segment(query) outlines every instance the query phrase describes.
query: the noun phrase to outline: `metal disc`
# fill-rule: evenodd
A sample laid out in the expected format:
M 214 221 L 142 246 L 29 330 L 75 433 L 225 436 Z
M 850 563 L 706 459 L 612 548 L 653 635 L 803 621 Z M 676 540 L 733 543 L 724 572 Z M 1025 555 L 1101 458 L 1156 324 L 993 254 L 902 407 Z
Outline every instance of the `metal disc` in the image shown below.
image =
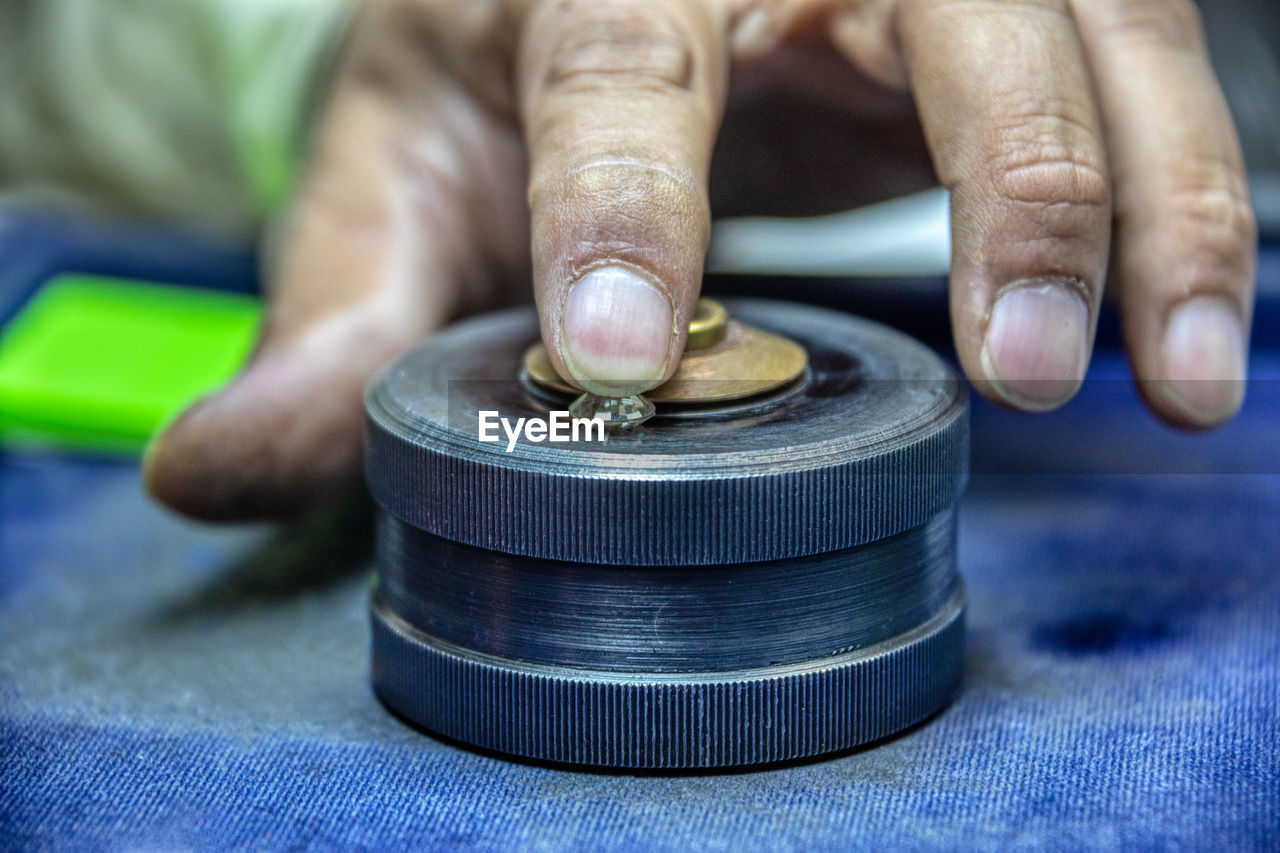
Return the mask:
M 539 334 L 533 309 L 519 309 L 459 323 L 406 354 L 371 385 L 366 397 L 368 431 L 366 472 L 372 494 L 387 512 L 432 535 L 504 553 L 574 562 L 644 566 L 737 563 L 777 560 L 849 548 L 915 528 L 955 502 L 967 474 L 967 408 L 965 388 L 952 371 L 925 346 L 885 326 L 827 310 L 763 300 L 727 300 L 730 316 L 797 341 L 807 350 L 810 367 L 802 386 L 746 413 L 663 419 L 662 414 L 628 434 L 610 435 L 607 442 L 543 443 L 482 443 L 478 437 L 478 412 L 491 409 L 510 419 L 547 416 L 548 403 L 529 394 L 519 379 L 522 355 Z
M 767 763 L 819 755 L 868 743 L 918 723 L 945 705 L 958 689 L 962 670 L 964 606 L 959 588 L 934 617 L 917 628 L 875 646 L 799 664 L 705 674 L 617 673 L 522 663 L 475 652 L 426 636 L 375 601 L 372 616 L 375 690 L 389 706 L 431 730 L 478 747 L 534 759 L 619 768 L 705 768 Z
M 502 659 L 615 672 L 718 672 L 810 661 L 877 644 L 915 628 L 940 610 L 959 584 L 954 555 L 954 511 L 946 510 L 919 528 L 849 549 L 801 558 L 745 564 L 668 567 L 607 566 L 512 556 L 461 545 L 426 534 L 388 515 L 380 518 L 378 536 L 378 595 L 383 604 L 415 629 L 442 641 Z

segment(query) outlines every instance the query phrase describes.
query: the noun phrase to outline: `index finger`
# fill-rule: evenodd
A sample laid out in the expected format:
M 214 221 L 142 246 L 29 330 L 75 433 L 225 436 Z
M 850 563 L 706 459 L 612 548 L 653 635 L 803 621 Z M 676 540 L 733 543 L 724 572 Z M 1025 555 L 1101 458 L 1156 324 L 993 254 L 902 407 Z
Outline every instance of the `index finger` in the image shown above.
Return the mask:
M 533 272 L 543 338 L 557 370 L 593 393 L 612 395 L 637 393 L 662 383 L 676 368 L 699 291 L 710 220 L 707 183 L 713 138 L 721 114 L 725 72 L 721 37 L 708 5 L 684 1 L 587 0 L 580 2 L 540 4 L 527 23 L 520 50 L 521 105 L 529 154 Z

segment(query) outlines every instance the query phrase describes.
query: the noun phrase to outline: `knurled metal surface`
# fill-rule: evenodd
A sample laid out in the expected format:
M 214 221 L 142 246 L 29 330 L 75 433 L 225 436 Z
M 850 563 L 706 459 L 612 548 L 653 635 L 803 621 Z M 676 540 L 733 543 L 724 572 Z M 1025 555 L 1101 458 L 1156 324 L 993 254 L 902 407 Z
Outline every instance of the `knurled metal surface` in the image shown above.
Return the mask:
M 481 443 L 477 436 L 478 411 L 495 410 L 505 417 L 546 417 L 547 411 L 516 379 L 524 350 L 539 334 L 532 308 L 489 315 L 453 326 L 404 356 L 371 385 L 365 399 L 368 416 L 366 471 L 372 494 L 385 510 L 432 535 L 504 553 L 588 563 L 635 565 L 685 565 L 776 560 L 853 547 L 915 527 L 956 502 L 967 476 L 968 427 L 966 389 L 951 370 L 925 346 L 885 326 L 828 310 L 764 300 L 729 300 L 730 314 L 744 322 L 791 337 L 807 348 L 812 372 L 803 391 L 771 410 L 746 417 L 674 421 L 657 418 L 630 434 L 611 435 L 606 443 L 559 444 Z
M 383 512 L 378 522 L 378 590 L 382 604 L 412 627 L 438 640 L 499 658 L 614 672 L 686 672 L 725 671 L 806 662 L 882 642 L 924 622 L 940 610 L 959 584 L 955 561 L 955 513 L 949 509 L 919 527 L 850 549 L 763 563 L 644 567 L 572 563 L 502 554 L 433 537 Z
M 923 720 L 943 707 L 959 687 L 963 654 L 964 592 L 959 587 L 940 612 L 921 626 L 875 646 L 798 665 L 708 674 L 623 674 L 526 664 L 477 653 L 427 637 L 382 606 L 375 595 L 372 607 L 374 686 L 379 696 L 400 714 L 434 732 L 486 749 L 537 760 L 618 768 L 680 769 L 762 764 L 819 755 L 875 741 Z

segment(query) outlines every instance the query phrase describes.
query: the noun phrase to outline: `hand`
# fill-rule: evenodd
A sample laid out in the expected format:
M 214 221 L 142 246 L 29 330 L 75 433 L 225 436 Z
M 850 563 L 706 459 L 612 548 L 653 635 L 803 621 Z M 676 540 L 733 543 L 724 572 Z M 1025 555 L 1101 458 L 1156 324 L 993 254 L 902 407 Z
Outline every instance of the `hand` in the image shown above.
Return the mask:
M 466 0 L 397 0 L 364 6 L 328 100 L 274 285 L 271 313 L 259 350 L 243 376 L 178 419 L 147 455 L 147 481 L 158 498 L 193 516 L 237 518 L 297 511 L 356 477 L 361 444 L 361 388 L 378 367 L 452 315 L 518 299 L 531 273 L 543 332 L 556 366 L 593 391 L 641 391 L 674 371 L 698 293 L 712 205 L 723 214 L 826 212 L 926 187 L 939 179 L 953 194 L 952 320 L 962 367 L 982 393 L 1013 407 L 1044 411 L 1072 396 L 1086 368 L 1106 271 L 1111 268 L 1135 378 L 1151 409 L 1174 425 L 1205 428 L 1229 418 L 1240 405 L 1241 383 L 1243 377 L 1256 241 L 1237 140 L 1204 52 L 1195 7 L 1187 0 Z

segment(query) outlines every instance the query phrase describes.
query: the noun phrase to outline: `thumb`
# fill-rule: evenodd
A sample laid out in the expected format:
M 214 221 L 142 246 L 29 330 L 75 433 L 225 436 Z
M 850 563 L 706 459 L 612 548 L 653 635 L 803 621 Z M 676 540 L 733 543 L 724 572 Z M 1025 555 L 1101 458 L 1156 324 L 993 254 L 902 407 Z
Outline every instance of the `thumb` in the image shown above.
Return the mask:
M 395 158 L 370 156 L 369 152 L 394 150 L 406 131 L 395 108 L 366 91 L 348 86 L 337 89 L 288 233 L 262 338 L 251 364 L 229 386 L 194 405 L 154 440 L 144 459 L 144 483 L 154 497 L 181 513 L 208 520 L 236 520 L 294 514 L 323 502 L 358 478 L 363 426 L 362 392 L 368 377 L 450 314 L 455 294 L 453 264 L 442 258 L 422 205 L 412 195 L 419 185 L 402 177 L 403 164 Z M 430 213 L 438 220 L 459 206 L 443 206 Z

